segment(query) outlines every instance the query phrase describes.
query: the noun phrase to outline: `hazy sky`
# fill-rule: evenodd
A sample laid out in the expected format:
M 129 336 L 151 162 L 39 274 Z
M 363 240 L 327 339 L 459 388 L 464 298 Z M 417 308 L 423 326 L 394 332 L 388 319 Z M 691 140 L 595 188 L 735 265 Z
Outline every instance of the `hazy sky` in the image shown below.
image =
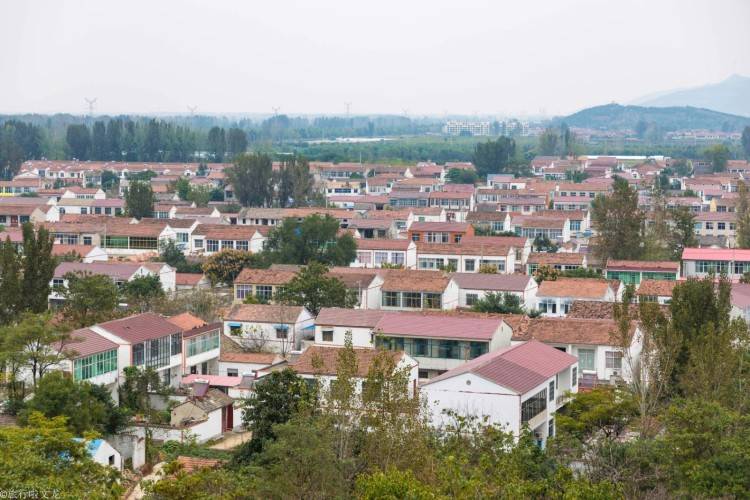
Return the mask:
M 375 2 L 348 0 L 265 1 L 237 0 L 188 1 L 142 0 L 113 1 L 0 0 L 0 112 L 85 112 L 84 97 L 98 97 L 96 113 L 143 112 L 186 112 L 188 105 L 198 106 L 198 112 L 269 112 L 278 105 L 283 113 L 345 113 L 345 102 L 351 102 L 351 113 L 466 114 L 508 114 L 565 113 L 610 101 L 626 102 L 652 92 L 719 81 L 734 73 L 750 76 L 750 0 L 617 0 L 565 1 L 382 0 Z

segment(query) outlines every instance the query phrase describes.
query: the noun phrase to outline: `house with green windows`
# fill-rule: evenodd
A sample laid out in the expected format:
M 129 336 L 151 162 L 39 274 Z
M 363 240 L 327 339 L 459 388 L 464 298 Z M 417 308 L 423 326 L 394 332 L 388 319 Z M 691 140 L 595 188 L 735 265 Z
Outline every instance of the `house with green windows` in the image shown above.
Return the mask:
M 222 322 L 217 322 L 183 330 L 183 339 L 184 367 L 183 372 L 187 374 L 218 375 L 219 373 L 220 338 L 222 330 Z
M 93 384 L 102 385 L 110 389 L 115 394 L 118 383 L 118 374 L 126 366 L 126 354 L 125 349 L 115 342 L 89 328 L 83 328 L 71 332 L 68 340 L 63 343 L 61 352 L 68 357 L 61 362 L 61 370 L 71 374 L 76 381 L 85 381 Z
M 644 279 L 674 281 L 680 277 L 680 263 L 676 261 L 642 261 L 620 260 L 609 259 L 605 268 L 605 277 L 608 279 L 614 279 L 619 280 L 625 285 L 632 284 L 638 286 Z
M 484 354 L 509 345 L 512 333 L 512 328 L 499 317 L 489 318 L 443 314 L 424 314 L 401 312 L 386 312 L 377 322 L 373 330 L 376 347 L 405 352 L 419 363 L 419 379 L 432 378 Z

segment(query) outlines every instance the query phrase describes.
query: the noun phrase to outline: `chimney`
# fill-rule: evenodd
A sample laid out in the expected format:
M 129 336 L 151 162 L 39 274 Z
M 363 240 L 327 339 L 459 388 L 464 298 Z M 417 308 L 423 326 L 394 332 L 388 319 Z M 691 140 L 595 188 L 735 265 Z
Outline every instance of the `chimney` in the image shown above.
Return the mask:
M 207 392 L 209 388 L 209 381 L 205 379 L 195 379 L 192 385 L 193 391 L 193 395 L 197 397 L 203 397 Z

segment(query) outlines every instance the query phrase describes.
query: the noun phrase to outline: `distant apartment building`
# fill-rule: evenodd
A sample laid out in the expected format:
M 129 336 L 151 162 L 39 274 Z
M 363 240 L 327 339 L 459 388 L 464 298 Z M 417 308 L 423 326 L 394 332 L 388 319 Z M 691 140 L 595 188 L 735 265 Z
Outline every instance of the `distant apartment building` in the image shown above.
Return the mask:
M 482 136 L 490 136 L 490 122 L 486 121 L 479 122 L 475 121 L 456 120 L 452 120 L 445 123 L 443 127 L 443 134 L 457 136 L 461 135 Z

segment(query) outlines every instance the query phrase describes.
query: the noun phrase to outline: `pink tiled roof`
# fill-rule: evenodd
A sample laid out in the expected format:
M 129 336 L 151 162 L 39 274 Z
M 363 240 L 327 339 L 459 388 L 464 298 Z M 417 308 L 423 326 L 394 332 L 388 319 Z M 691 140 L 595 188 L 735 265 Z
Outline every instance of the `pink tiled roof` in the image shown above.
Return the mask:
M 171 323 L 164 318 L 154 313 L 144 313 L 99 324 L 98 326 L 125 340 L 134 344 L 142 342 L 146 340 L 154 339 L 177 333 L 181 333 L 181 328 Z
M 500 327 L 503 319 L 497 318 L 460 317 L 434 314 L 404 313 L 389 312 L 384 314 L 375 327 L 376 331 L 389 335 L 397 335 L 417 337 L 463 339 L 482 340 L 491 340 L 495 333 Z
M 546 382 L 550 378 L 561 371 L 577 363 L 577 358 L 534 340 L 528 342 L 490 352 L 432 379 L 424 385 L 429 385 L 465 373 L 472 373 L 518 393 L 523 394 Z
M 182 378 L 181 383 L 184 385 L 190 385 L 197 380 L 207 380 L 209 385 L 209 386 L 228 387 L 234 387 L 240 384 L 242 377 L 238 376 L 228 376 L 210 375 L 190 374 Z
M 329 308 L 322 308 L 319 313 L 315 321 L 316 325 L 335 326 L 342 326 L 371 328 L 376 326 L 378 322 L 386 312 L 381 310 L 363 309 Z
M 682 260 L 709 260 L 732 261 L 750 261 L 750 249 L 737 249 L 715 248 L 684 248 L 682 256 Z
M 117 348 L 118 344 L 100 335 L 88 328 L 83 328 L 70 333 L 69 340 L 65 342 L 63 349 L 67 354 L 76 359 L 94 354 L 112 350 Z
M 413 222 L 409 228 L 410 231 L 439 231 L 462 232 L 466 232 L 471 225 L 467 223 L 455 222 Z

